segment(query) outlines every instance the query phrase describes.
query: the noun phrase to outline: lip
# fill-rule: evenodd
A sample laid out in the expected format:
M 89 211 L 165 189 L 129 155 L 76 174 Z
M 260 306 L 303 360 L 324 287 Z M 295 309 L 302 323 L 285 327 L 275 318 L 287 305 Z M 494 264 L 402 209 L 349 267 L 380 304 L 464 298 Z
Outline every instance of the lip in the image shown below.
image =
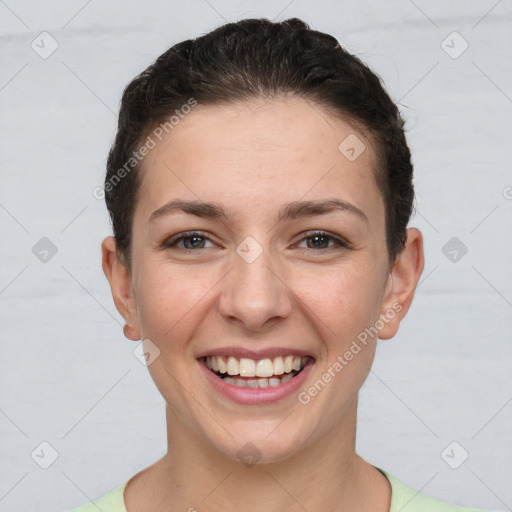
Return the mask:
M 197 360 L 207 379 L 215 390 L 235 403 L 247 405 L 262 405 L 275 403 L 291 396 L 302 386 L 310 371 L 314 363 L 314 359 L 310 357 L 306 365 L 300 373 L 283 384 L 274 387 L 260 388 L 244 388 L 231 384 L 227 383 L 207 368 L 204 357 Z M 208 355 L 221 355 L 210 352 Z M 286 354 L 292 355 L 294 351 L 290 351 Z M 249 357 L 245 355 L 241 357 Z M 281 353 L 276 355 L 283 355 Z
M 310 353 L 306 351 L 294 348 L 276 347 L 270 347 L 266 349 L 254 350 L 237 346 L 239 347 L 221 347 L 200 353 L 195 357 L 198 359 L 204 358 L 208 356 L 232 356 L 239 359 L 242 358 L 247 358 L 257 360 L 291 355 L 303 357 L 307 356 L 314 360 L 314 356 Z

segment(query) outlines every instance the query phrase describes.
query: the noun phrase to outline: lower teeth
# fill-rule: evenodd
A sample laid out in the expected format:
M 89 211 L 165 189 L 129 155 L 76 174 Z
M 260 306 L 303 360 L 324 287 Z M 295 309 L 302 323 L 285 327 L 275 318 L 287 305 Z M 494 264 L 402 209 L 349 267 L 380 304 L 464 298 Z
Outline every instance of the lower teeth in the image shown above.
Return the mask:
M 223 376 L 226 374 L 221 374 L 215 373 L 220 377 L 227 383 L 240 387 L 255 388 L 260 388 L 275 387 L 280 385 L 286 382 L 292 378 L 300 372 L 295 371 L 292 372 L 284 375 L 280 378 L 271 377 L 271 378 L 242 379 L 233 377 Z

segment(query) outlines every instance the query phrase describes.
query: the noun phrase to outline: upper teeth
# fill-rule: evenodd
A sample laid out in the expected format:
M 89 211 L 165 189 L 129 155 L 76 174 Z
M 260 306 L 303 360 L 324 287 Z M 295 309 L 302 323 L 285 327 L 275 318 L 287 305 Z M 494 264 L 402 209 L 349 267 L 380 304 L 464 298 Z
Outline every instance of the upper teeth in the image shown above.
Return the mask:
M 243 377 L 270 377 L 274 375 L 282 375 L 293 370 L 299 371 L 306 363 L 308 358 L 290 355 L 288 356 L 279 356 L 272 359 L 268 358 L 259 360 L 255 360 L 247 358 L 236 358 L 232 356 L 210 356 L 206 357 L 206 366 L 211 370 L 232 375 L 239 375 Z

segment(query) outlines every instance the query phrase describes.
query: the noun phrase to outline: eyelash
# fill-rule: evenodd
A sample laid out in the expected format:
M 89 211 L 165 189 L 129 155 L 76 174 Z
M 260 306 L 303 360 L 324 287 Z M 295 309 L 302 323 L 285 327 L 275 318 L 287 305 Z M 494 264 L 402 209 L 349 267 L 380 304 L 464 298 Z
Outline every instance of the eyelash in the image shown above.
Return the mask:
M 340 248 L 349 248 L 349 244 L 341 239 L 325 231 L 313 230 L 315 231 L 307 232 L 299 242 L 316 237 L 326 238 L 335 243 L 335 246 L 317 249 L 313 248 L 305 248 L 309 250 L 317 252 L 321 250 L 323 251 L 332 249 L 336 246 Z M 179 236 L 170 238 L 168 241 L 164 242 L 164 247 L 168 249 L 177 248 L 178 243 L 186 239 L 197 237 L 202 238 L 206 240 L 210 240 L 207 235 L 199 231 L 194 231 L 181 234 Z M 197 250 L 183 247 L 178 249 L 189 250 Z

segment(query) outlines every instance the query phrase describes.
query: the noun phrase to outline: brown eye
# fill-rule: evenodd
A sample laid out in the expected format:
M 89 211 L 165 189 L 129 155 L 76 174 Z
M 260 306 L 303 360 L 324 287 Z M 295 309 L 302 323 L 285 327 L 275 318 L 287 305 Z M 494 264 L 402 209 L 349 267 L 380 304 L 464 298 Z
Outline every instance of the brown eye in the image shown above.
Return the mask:
M 315 250 L 318 249 L 331 249 L 337 247 L 345 247 L 348 245 L 338 238 L 326 232 L 320 231 L 315 231 L 307 234 L 301 241 L 307 241 L 307 248 Z

